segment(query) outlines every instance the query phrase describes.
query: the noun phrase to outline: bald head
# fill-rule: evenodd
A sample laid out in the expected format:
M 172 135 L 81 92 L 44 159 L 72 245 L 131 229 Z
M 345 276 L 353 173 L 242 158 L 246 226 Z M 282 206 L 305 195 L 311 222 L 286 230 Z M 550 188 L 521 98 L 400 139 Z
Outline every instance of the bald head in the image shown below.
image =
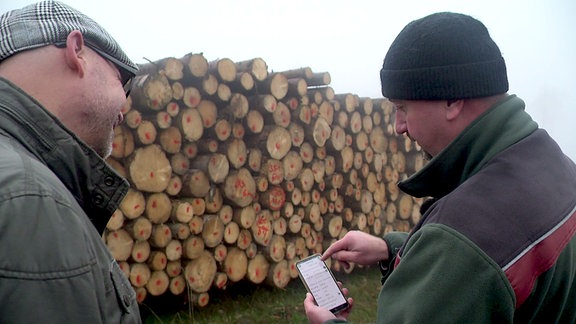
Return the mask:
M 121 109 L 126 99 L 122 83 L 122 76 L 117 66 L 87 46 L 81 32 L 73 31 L 67 36 L 64 47 L 57 47 L 53 45 L 48 45 L 16 53 L 0 63 L 0 76 L 12 82 L 37 101 L 66 127 L 103 157 L 107 157 L 110 153 L 114 127 L 122 121 Z

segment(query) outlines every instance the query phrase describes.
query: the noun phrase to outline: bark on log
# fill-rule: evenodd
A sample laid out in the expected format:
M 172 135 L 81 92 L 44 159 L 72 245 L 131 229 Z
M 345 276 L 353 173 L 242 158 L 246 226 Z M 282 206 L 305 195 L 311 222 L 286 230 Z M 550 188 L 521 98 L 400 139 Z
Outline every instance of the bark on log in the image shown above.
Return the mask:
M 209 62 L 209 68 L 208 70 L 216 75 L 218 79 L 224 82 L 230 82 L 234 81 L 237 71 L 236 66 L 232 60 L 228 58 L 223 58 L 213 61 Z
M 260 81 L 264 81 L 268 75 L 268 68 L 266 62 L 261 58 L 254 58 L 249 60 L 238 62 L 236 63 L 236 67 L 238 72 L 244 71 L 245 72 L 249 72 L 253 76 L 255 80 Z
M 181 58 L 187 68 L 185 71 L 190 74 L 191 77 L 197 78 L 201 78 L 205 76 L 208 70 L 208 63 L 205 57 L 200 53 L 190 53 Z
M 209 180 L 213 183 L 217 183 L 218 184 L 224 182 L 229 172 L 229 161 L 225 155 L 220 153 L 213 153 L 215 154 L 201 156 L 194 159 L 191 163 L 190 167 L 194 169 L 198 169 L 202 171 L 209 176 Z M 201 183 L 196 185 L 202 185 Z
M 138 75 L 134 80 L 131 91 L 132 103 L 133 106 L 156 111 L 164 108 L 172 98 L 172 87 L 171 87 L 167 77 L 162 73 L 153 73 L 151 74 Z
M 318 72 L 320 73 L 315 73 L 309 78 L 308 79 L 308 85 L 311 86 L 320 86 L 329 85 L 331 82 L 331 77 L 329 72 Z
M 188 172 L 182 176 L 182 184 L 183 182 L 182 194 L 183 194 L 189 197 L 205 197 L 208 193 L 210 189 L 210 181 L 208 175 L 203 171 L 199 169 L 188 170 Z

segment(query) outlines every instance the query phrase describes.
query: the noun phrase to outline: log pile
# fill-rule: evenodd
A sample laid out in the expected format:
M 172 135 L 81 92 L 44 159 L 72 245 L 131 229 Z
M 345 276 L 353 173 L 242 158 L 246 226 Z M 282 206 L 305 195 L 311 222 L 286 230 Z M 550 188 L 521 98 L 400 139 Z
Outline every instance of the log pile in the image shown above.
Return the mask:
M 424 165 L 419 147 L 408 139 L 394 133 L 392 105 L 383 98 L 362 98 L 351 93 L 335 94 L 330 85 L 330 73 L 315 73 L 309 67 L 271 73 L 261 57 L 237 63 L 227 58 L 209 61 L 201 54 L 192 53 L 180 58 L 168 58 L 142 65 L 124 109 L 125 123 L 116 128 L 112 156 L 106 161 L 131 182 L 131 189 L 110 221 L 104 234 L 105 242 L 136 290 L 139 303 L 149 296 L 158 296 L 168 293 L 185 296 L 196 306 L 208 304 L 210 289 L 223 289 L 228 285 L 241 280 L 283 287 L 298 275 L 294 263 L 310 254 L 324 251 L 327 246 L 350 230 L 360 230 L 379 236 L 391 230 L 408 231 L 418 220 L 421 201 L 399 192 L 396 183 Z M 336 262 L 329 262 L 335 271 L 352 271 L 353 267 L 345 270 Z

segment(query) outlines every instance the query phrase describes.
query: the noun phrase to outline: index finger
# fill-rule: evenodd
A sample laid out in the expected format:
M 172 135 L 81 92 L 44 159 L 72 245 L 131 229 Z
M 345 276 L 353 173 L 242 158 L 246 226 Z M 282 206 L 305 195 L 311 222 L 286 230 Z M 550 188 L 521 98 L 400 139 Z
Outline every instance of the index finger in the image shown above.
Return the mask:
M 331 255 L 339 251 L 343 250 L 347 250 L 347 243 L 344 238 L 335 242 L 326 249 L 322 255 L 321 259 L 324 260 L 328 259 Z

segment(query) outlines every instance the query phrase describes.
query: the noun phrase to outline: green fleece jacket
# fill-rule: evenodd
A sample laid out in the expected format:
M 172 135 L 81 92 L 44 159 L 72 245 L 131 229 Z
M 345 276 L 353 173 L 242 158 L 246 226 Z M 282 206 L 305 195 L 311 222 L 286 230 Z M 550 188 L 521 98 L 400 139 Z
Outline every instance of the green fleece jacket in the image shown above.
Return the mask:
M 416 174 L 399 184 L 402 190 L 414 196 L 434 198 L 426 206 L 421 221 L 404 241 L 406 234 L 392 233 L 385 237 L 392 252 L 398 251 L 391 259 L 391 272 L 384 281 L 378 301 L 378 323 L 576 323 L 576 165 L 560 149 L 545 131 L 540 129 L 524 110 L 524 102 L 515 96 L 509 96 L 479 118 L 445 149 Z

